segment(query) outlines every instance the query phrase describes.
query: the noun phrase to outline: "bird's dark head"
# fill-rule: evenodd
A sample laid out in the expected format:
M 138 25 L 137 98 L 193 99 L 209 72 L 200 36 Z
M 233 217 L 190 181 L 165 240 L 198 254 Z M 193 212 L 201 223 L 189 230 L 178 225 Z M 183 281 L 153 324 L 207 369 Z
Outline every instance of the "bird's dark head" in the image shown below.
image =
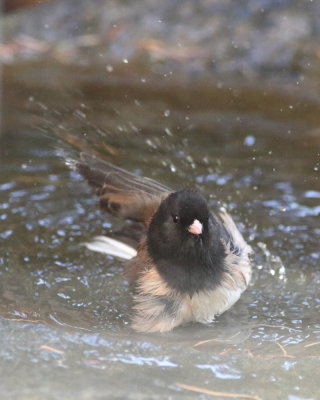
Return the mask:
M 209 209 L 206 200 L 201 195 L 201 194 L 195 191 L 190 191 L 184 190 L 182 191 L 176 192 L 169 195 L 162 205 L 165 211 L 169 212 L 176 227 L 176 231 L 180 232 L 184 236 L 190 237 L 190 234 L 199 237 L 206 234 L 209 216 Z
M 206 200 L 196 191 L 183 190 L 171 194 L 163 201 L 154 216 L 149 227 L 147 237 L 148 250 L 159 271 L 171 286 L 183 291 L 192 292 L 199 290 L 204 286 L 208 275 L 215 275 L 216 266 L 220 268 L 220 262 L 224 256 L 224 250 L 219 237 L 219 232 L 215 232 L 210 221 L 210 214 Z
M 158 210 L 151 221 L 148 233 L 148 244 L 152 254 L 160 252 L 161 256 L 165 254 L 175 257 L 180 250 L 180 246 L 188 244 L 189 246 L 194 247 L 196 243 L 204 240 L 208 234 L 208 229 L 209 211 L 206 200 L 196 191 L 183 190 L 171 194 L 162 202 Z

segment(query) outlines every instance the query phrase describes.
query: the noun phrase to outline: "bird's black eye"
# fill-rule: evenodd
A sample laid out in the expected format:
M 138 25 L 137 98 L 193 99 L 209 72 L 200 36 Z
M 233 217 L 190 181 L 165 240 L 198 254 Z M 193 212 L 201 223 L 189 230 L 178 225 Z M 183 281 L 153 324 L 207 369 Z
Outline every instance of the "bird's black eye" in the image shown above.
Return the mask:
M 179 216 L 175 215 L 172 216 L 173 220 L 174 223 L 178 223 L 179 219 Z

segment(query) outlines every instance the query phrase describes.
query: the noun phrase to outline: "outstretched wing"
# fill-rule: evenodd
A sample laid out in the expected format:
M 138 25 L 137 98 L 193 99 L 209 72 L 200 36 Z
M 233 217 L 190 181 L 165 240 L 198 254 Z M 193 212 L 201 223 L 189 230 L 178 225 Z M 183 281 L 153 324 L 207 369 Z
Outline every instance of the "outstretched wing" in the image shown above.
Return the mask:
M 147 224 L 159 206 L 161 202 L 171 191 L 171 189 L 149 178 L 138 176 L 97 158 L 86 153 L 80 153 L 80 160 L 74 163 L 77 170 L 87 179 L 89 183 L 95 190 L 100 199 L 100 205 L 102 209 L 120 218 L 129 219 Z

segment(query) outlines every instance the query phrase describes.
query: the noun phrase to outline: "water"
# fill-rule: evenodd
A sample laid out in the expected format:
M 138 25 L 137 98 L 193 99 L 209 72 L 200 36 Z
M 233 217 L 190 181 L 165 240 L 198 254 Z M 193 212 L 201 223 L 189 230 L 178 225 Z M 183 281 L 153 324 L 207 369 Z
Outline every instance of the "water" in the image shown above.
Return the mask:
M 320 103 L 315 97 L 281 88 L 253 88 L 230 84 L 231 90 L 205 85 L 175 87 L 127 82 L 123 85 L 89 76 L 85 80 L 80 69 L 71 71 L 44 66 L 37 70 L 25 68 L 5 70 L 0 156 L 0 331 L 0 385 L 2 398 L 19 399 L 163 399 L 199 399 L 198 390 L 204 389 L 219 392 L 250 394 L 262 399 L 320 399 L 318 380 L 320 350 L 319 187 L 319 136 L 316 132 Z M 81 244 L 95 235 L 109 233 L 122 227 L 120 222 L 100 212 L 94 195 L 80 176 L 66 167 L 59 154 L 75 155 L 79 149 L 95 152 L 116 164 L 174 187 L 194 185 L 203 191 L 212 205 L 224 204 L 239 224 L 256 253 L 253 283 L 235 306 L 209 326 L 189 325 L 165 334 L 137 334 L 130 329 L 130 296 L 120 260 L 87 251 Z

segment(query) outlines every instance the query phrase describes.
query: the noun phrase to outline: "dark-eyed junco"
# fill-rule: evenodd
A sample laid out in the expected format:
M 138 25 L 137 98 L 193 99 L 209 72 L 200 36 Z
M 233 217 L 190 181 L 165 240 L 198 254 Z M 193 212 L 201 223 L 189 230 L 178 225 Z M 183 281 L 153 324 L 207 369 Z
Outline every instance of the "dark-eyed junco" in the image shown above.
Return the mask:
M 107 245 L 107 252 L 127 258 L 132 258 L 126 264 L 126 275 L 132 288 L 134 300 L 132 326 L 135 330 L 143 332 L 161 332 L 168 331 L 182 324 L 193 321 L 209 324 L 218 315 L 230 308 L 239 298 L 250 282 L 251 276 L 251 266 L 249 255 L 252 251 L 237 228 L 230 215 L 221 211 L 214 213 L 209 210 L 206 200 L 197 190 L 182 190 L 175 192 L 151 179 L 135 175 L 90 155 L 82 153 L 79 160 L 72 163 L 74 168 L 78 170 L 96 190 L 102 209 L 120 218 L 133 220 L 142 223 L 144 227 L 144 233 L 137 247 L 137 252 L 116 240 L 99 238 L 91 246 L 94 250 L 99 244 L 99 240 Z

